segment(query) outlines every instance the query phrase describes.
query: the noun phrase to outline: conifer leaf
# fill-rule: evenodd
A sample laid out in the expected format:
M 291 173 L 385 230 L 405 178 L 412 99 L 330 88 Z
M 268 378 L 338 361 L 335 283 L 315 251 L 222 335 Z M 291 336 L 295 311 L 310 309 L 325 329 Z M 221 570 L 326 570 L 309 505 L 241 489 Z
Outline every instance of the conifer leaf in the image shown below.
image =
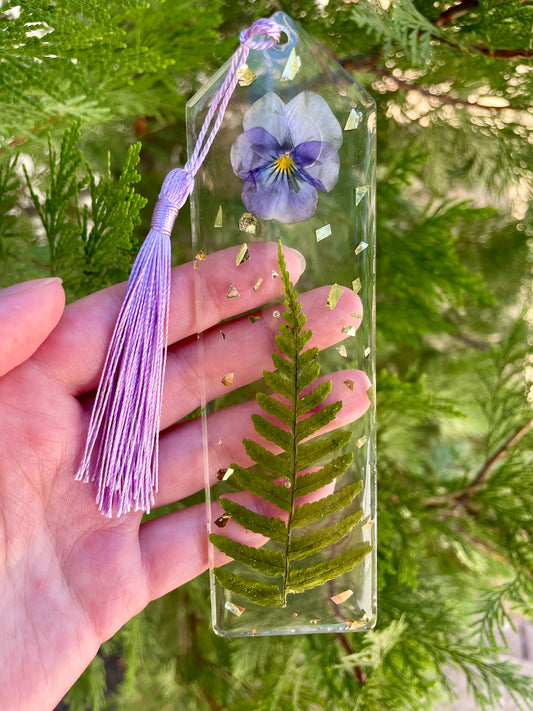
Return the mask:
M 284 289 L 286 312 L 275 342 L 284 355 L 275 353 L 271 356 L 276 372 L 264 371 L 265 384 L 275 393 L 286 397 L 288 405 L 265 393 L 259 393 L 256 398 L 260 408 L 281 426 L 255 412 L 251 417 L 255 431 L 282 451 L 277 455 L 250 439 L 243 440 L 246 452 L 257 465 L 246 469 L 233 463 L 232 483 L 288 513 L 287 524 L 279 517 L 272 517 L 250 510 L 244 505 L 224 497 L 219 500 L 226 514 L 243 527 L 270 540 L 268 548 L 254 548 L 216 533 L 210 534 L 210 541 L 220 550 L 251 571 L 251 577 L 223 568 L 214 569 L 215 578 L 227 589 L 260 605 L 286 606 L 288 594 L 308 590 L 351 570 L 372 548 L 364 544 L 331 558 L 331 546 L 346 538 L 362 518 L 362 510 L 350 510 L 340 515 L 338 520 L 328 525 L 321 524 L 326 517 L 351 505 L 362 487 L 362 482 L 346 486 L 340 490 L 311 503 L 296 505 L 297 499 L 322 489 L 347 471 L 354 457 L 350 452 L 332 457 L 347 444 L 351 436 L 350 431 L 340 431 L 313 439 L 308 439 L 334 420 L 342 405 L 341 401 L 319 408 L 331 391 L 331 381 L 323 382 L 304 395 L 303 391 L 317 379 L 320 373 L 316 347 L 303 350 L 311 337 L 310 329 L 303 330 L 306 320 L 288 275 L 282 248 L 279 242 L 279 265 Z M 318 522 L 312 531 L 293 535 L 294 530 Z M 274 578 L 273 584 L 258 582 L 257 573 Z M 325 550 L 326 559 L 316 564 L 316 556 L 322 555 Z M 297 568 L 292 565 L 294 561 L 300 561 Z

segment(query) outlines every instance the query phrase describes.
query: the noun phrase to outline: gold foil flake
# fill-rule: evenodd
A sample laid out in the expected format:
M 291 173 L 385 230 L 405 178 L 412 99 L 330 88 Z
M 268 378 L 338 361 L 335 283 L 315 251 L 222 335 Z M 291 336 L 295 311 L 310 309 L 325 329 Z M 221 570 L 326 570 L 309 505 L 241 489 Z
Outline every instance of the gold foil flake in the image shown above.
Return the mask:
M 228 600 L 225 604 L 225 608 L 230 612 L 236 616 L 239 617 L 242 615 L 245 610 L 245 608 L 237 605 L 229 601 Z
M 279 277 L 279 273 L 277 271 L 273 270 L 272 271 L 272 278 L 274 279 Z
M 343 293 L 343 289 L 336 283 L 331 286 L 327 300 L 326 304 L 329 309 L 333 310 L 337 304 Z
M 231 373 L 227 373 L 221 380 L 222 384 L 227 387 L 231 386 L 233 383 L 234 378 L 234 374 L 232 371 Z
M 257 321 L 261 320 L 261 316 L 259 315 L 250 315 L 248 318 L 252 324 L 257 322 Z
M 310 624 L 314 625 L 318 625 L 320 623 L 320 619 L 318 618 L 314 618 L 309 620 Z
M 353 595 L 353 590 L 349 589 L 330 597 L 331 601 L 338 605 L 343 603 Z
M 356 188 L 355 203 L 356 205 L 360 205 L 359 204 L 367 194 L 370 186 L 368 185 L 364 185 L 366 186 L 361 186 Z
M 355 445 L 360 449 L 366 444 L 368 437 L 365 435 L 356 440 Z
M 372 519 L 367 522 L 362 526 L 362 530 L 366 532 L 367 531 L 371 530 L 374 525 L 375 521 Z
M 347 388 L 351 390 L 352 391 L 354 391 L 355 384 L 353 380 L 349 379 L 347 379 L 343 381 Z
M 240 86 L 245 87 L 249 86 L 256 80 L 256 76 L 246 63 L 237 69 L 236 74 Z
M 223 331 L 219 329 L 219 332 L 223 340 L 225 340 L 226 336 L 225 332 L 223 332 Z
M 345 131 L 353 130 L 358 128 L 360 121 L 362 117 L 362 113 L 354 108 L 352 108 L 349 115 L 344 128 Z
M 228 520 L 230 520 L 232 515 L 226 512 L 219 517 L 214 521 L 215 525 L 220 528 L 224 528 L 227 524 Z
M 215 228 L 222 228 L 223 224 L 223 217 L 222 206 L 220 205 L 218 209 L 214 225 Z
M 348 625 L 348 630 L 352 631 L 360 628 L 364 626 L 365 623 L 363 621 L 355 620 L 346 620 L 346 621 Z
M 217 471 L 216 477 L 218 481 L 225 481 L 230 478 L 234 471 L 234 469 L 230 468 L 222 468 Z
M 257 292 L 263 281 L 263 277 L 259 277 L 253 288 L 253 292 Z
M 346 347 L 343 345 L 340 346 L 336 348 L 336 349 L 339 354 L 340 355 L 345 358 L 347 358 L 347 354 Z
M 315 231 L 316 237 L 316 241 L 319 242 L 325 239 L 331 235 L 332 233 L 331 224 L 327 224 L 322 227 L 318 229 Z
M 232 284 L 229 288 L 227 293 L 226 298 L 235 298 L 240 297 L 240 294 L 235 285 Z
M 351 313 L 352 318 L 362 319 L 362 314 L 358 313 Z
M 273 318 L 277 319 L 280 318 L 280 314 L 281 315 L 279 310 L 275 310 L 274 312 L 273 310 Z
M 193 264 L 194 269 L 198 269 L 198 262 L 205 261 L 207 256 L 205 250 L 201 249 L 195 256 Z
M 257 220 L 251 213 L 247 212 L 240 217 L 239 222 L 239 227 L 240 231 L 250 234 L 255 234 L 256 230 Z
M 348 336 L 352 337 L 356 335 L 356 330 L 354 326 L 347 325 L 342 327 L 342 333 L 347 335 Z
M 291 619 L 295 619 L 298 615 L 298 614 L 299 613 L 295 612 L 291 615 Z
M 281 76 L 281 81 L 289 81 L 293 79 L 296 75 L 301 67 L 301 59 L 296 53 L 295 48 L 293 48 L 290 54 Z
M 259 632 L 259 630 L 257 628 L 253 628 L 252 631 L 252 636 L 256 636 Z
M 244 262 L 250 260 L 250 255 L 247 244 L 243 243 L 239 250 L 235 260 L 236 266 L 238 266 Z
M 368 358 L 370 356 L 371 352 L 371 351 L 370 347 L 366 347 L 363 354 L 365 358 Z
M 365 250 L 368 246 L 368 244 L 366 242 L 362 241 L 356 246 L 355 251 L 355 255 L 358 255 Z
M 352 287 L 354 294 L 358 294 L 361 289 L 361 281 L 359 277 L 352 282 Z

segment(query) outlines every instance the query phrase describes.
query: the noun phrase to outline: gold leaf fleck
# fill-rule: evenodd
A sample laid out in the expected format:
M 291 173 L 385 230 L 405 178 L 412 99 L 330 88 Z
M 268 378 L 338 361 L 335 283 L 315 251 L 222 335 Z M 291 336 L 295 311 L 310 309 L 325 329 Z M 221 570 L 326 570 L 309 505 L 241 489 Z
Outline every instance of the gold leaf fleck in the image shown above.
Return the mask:
M 253 291 L 256 292 L 259 288 L 261 285 L 263 281 L 263 277 L 259 277 L 256 283 L 253 288 Z
M 257 321 L 261 320 L 261 316 L 257 315 L 250 315 L 248 318 L 252 324 L 257 322 Z
M 337 304 L 343 293 L 343 289 L 336 283 L 331 286 L 327 300 L 326 304 L 329 309 L 333 310 Z
M 237 267 L 242 263 L 250 259 L 250 255 L 247 244 L 243 243 L 239 250 L 235 261 Z
M 345 358 L 347 358 L 347 354 L 346 347 L 343 345 L 340 346 L 336 348 L 336 349 L 341 356 Z
M 362 113 L 354 108 L 352 108 L 349 115 L 344 128 L 345 131 L 353 130 L 358 128 L 360 121 L 362 117 Z
M 289 81 L 293 79 L 301 67 L 301 59 L 296 53 L 295 48 L 293 48 L 290 54 L 281 76 L 281 81 Z
M 315 231 L 316 237 L 316 241 L 319 242 L 325 239 L 331 235 L 332 233 L 331 224 L 327 224 L 322 227 L 318 229 Z
M 221 481 L 225 481 L 230 478 L 231 475 L 233 474 L 234 470 L 233 468 L 220 468 L 217 473 L 216 476 L 217 480 Z
M 348 627 L 349 630 L 355 630 L 360 628 L 366 624 L 362 621 L 354 620 L 346 620 Z
M 226 297 L 227 298 L 233 298 L 240 297 L 240 294 L 235 285 L 231 285 L 228 290 Z
M 362 241 L 360 242 L 359 242 L 355 249 L 355 255 L 358 255 L 365 250 L 368 246 L 368 244 L 366 242 Z
M 367 358 L 370 356 L 371 352 L 371 351 L 370 347 L 366 347 L 364 351 L 364 357 Z
M 245 87 L 249 86 L 256 80 L 256 76 L 253 71 L 249 68 L 246 63 L 237 69 L 236 74 L 240 86 Z
M 359 449 L 362 448 L 367 441 L 367 436 L 361 436 L 355 443 L 356 445 Z
M 348 599 L 353 595 L 353 590 L 349 589 L 330 597 L 331 601 L 338 605 L 344 602 Z
M 354 318 L 360 319 L 362 318 L 362 314 L 356 313 L 351 313 L 350 315 Z
M 361 281 L 359 277 L 352 282 L 352 287 L 354 294 L 358 294 L 361 289 Z
M 214 225 L 215 228 L 221 228 L 223 225 L 223 217 L 222 206 L 220 205 L 218 209 Z
M 233 383 L 234 378 L 234 374 L 232 371 L 231 373 L 227 373 L 221 380 L 222 384 L 227 387 L 231 386 Z
M 277 319 L 280 318 L 280 314 L 281 315 L 279 310 L 275 310 L 274 312 L 273 310 L 273 318 Z
M 343 381 L 347 388 L 351 390 L 352 391 L 354 390 L 355 384 L 353 380 L 349 379 Z
M 225 332 L 223 332 L 223 331 L 219 329 L 219 332 L 223 340 L 225 340 L 226 336 Z
M 251 213 L 247 212 L 240 217 L 239 222 L 239 227 L 240 231 L 251 234 L 255 234 L 256 230 L 257 220 Z
M 279 273 L 277 271 L 273 270 L 272 271 L 272 278 L 274 279 L 279 277 Z
M 316 625 L 319 624 L 320 620 L 319 618 L 314 618 L 309 620 L 310 624 Z
M 370 185 L 364 185 L 366 186 L 361 186 L 356 188 L 355 204 L 358 205 L 368 193 Z
M 230 514 L 226 512 L 219 517 L 214 521 L 215 525 L 220 528 L 224 528 L 226 525 L 229 519 L 231 519 L 231 514 Z
M 193 264 L 193 269 L 198 269 L 198 262 L 205 261 L 206 259 L 206 253 L 202 248 L 195 256 Z
M 233 614 L 238 617 L 242 615 L 245 610 L 246 609 L 235 604 L 230 601 L 226 601 L 225 606 L 226 609 Z
M 374 520 L 369 520 L 369 521 L 365 523 L 362 527 L 362 530 L 366 532 L 367 531 L 371 530 L 375 522 Z
M 356 335 L 356 330 L 354 326 L 347 325 L 342 327 L 342 333 L 352 337 Z

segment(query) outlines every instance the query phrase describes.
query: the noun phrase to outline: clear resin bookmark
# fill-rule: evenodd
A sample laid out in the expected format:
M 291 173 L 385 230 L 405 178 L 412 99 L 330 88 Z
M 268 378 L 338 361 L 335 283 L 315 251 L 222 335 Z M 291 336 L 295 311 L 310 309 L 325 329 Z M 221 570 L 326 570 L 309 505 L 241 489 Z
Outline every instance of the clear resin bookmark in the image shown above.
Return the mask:
M 195 250 L 196 300 L 198 330 L 208 321 L 209 260 L 214 251 L 225 250 L 226 274 L 221 310 L 228 318 L 200 334 L 198 378 L 201 389 L 213 625 L 216 632 L 226 636 L 244 636 L 365 630 L 375 625 L 376 604 L 374 288 L 375 106 L 372 99 L 321 46 L 281 11 L 270 18 L 281 30 L 280 40 L 264 47 L 251 36 L 246 64 L 230 61 L 192 98 L 187 107 L 188 151 L 193 156 L 213 102 L 236 73 L 238 84 L 229 98 L 214 141 L 197 172 L 191 199 L 193 245 Z

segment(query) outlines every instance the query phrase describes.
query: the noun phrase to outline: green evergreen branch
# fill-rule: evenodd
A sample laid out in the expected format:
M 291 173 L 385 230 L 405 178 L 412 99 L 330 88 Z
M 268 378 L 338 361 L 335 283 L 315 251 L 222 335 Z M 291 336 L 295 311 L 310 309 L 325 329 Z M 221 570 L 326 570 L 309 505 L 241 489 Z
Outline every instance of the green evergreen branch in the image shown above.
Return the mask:
M 362 482 L 351 484 L 314 502 L 297 503 L 302 497 L 322 489 L 347 471 L 354 456 L 350 453 L 332 456 L 346 446 L 352 434 L 348 431 L 335 432 L 326 436 L 312 437 L 334 420 L 342 406 L 340 401 L 317 409 L 331 392 L 331 381 L 319 384 L 304 394 L 320 375 L 316 347 L 304 350 L 311 337 L 311 331 L 305 328 L 306 319 L 288 274 L 280 241 L 279 246 L 279 267 L 284 288 L 285 310 L 276 343 L 283 355 L 274 352 L 272 358 L 276 372 L 264 372 L 265 381 L 274 392 L 285 397 L 288 405 L 269 395 L 258 393 L 257 402 L 264 413 L 274 418 L 280 424 L 274 424 L 259 413 L 252 415 L 252 422 L 257 433 L 283 451 L 277 456 L 251 440 L 243 440 L 247 455 L 268 469 L 265 475 L 254 467 L 247 469 L 232 463 L 233 479 L 242 490 L 248 491 L 288 514 L 286 522 L 278 516 L 268 517 L 224 497 L 219 500 L 226 514 L 243 527 L 264 536 L 277 546 L 273 551 L 269 547 L 253 548 L 216 533 L 210 535 L 210 542 L 228 556 L 251 569 L 279 580 L 266 584 L 224 568 L 214 569 L 215 576 L 224 587 L 261 605 L 270 606 L 286 606 L 288 594 L 298 594 L 322 584 L 352 570 L 371 550 L 371 545 L 361 544 L 339 554 L 330 554 L 322 561 L 319 555 L 347 537 L 361 520 L 363 513 L 360 509 L 310 532 L 305 530 L 295 531 L 327 518 L 349 506 L 361 490 Z

